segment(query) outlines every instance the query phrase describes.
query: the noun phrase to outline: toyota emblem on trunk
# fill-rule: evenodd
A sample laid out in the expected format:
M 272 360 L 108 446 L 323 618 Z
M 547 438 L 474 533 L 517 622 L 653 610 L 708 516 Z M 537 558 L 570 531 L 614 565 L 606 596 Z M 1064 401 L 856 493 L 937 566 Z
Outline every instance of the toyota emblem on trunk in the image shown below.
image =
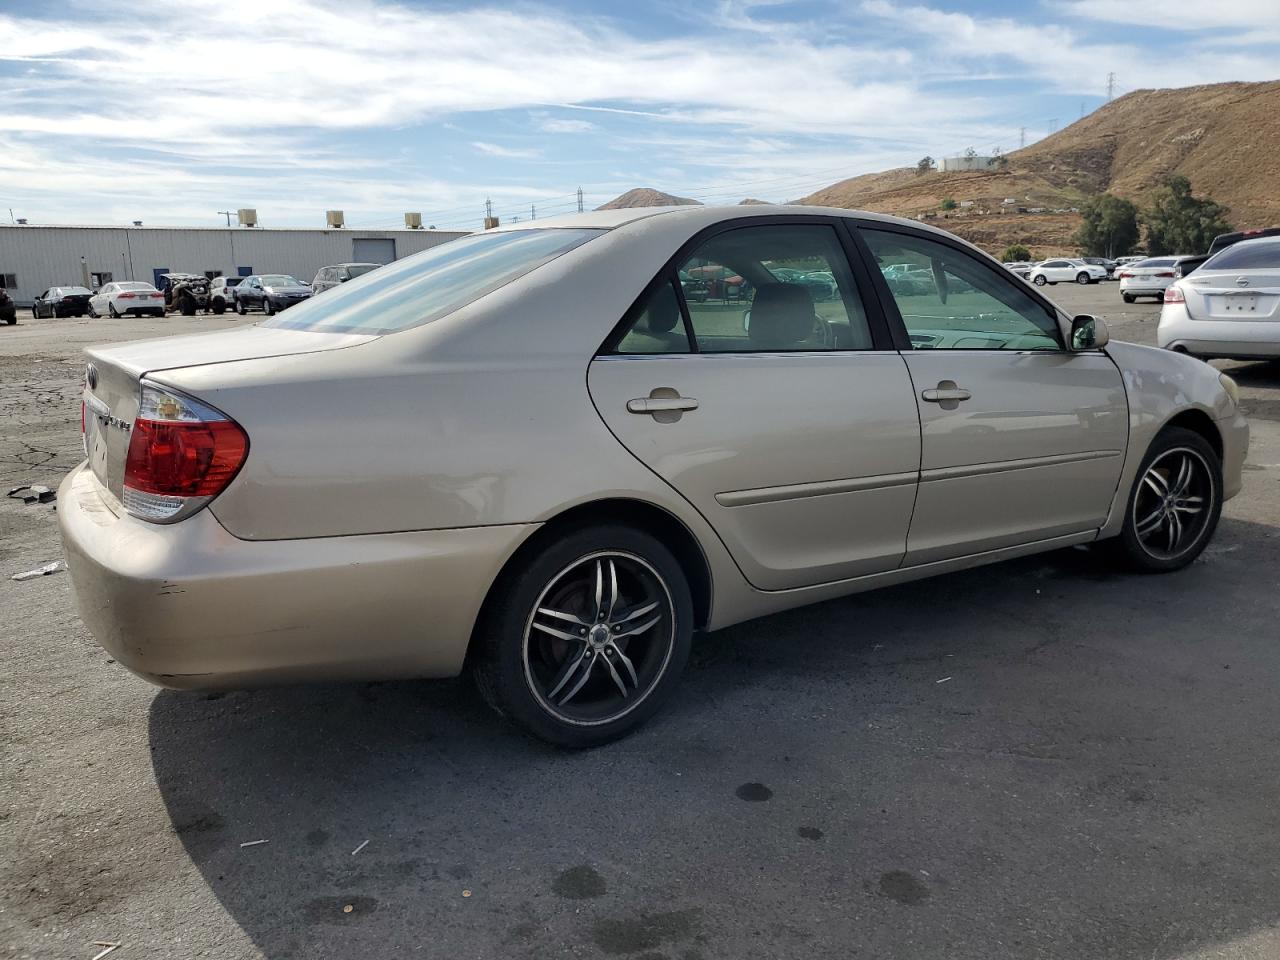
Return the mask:
M 1235 281 L 1236 285 L 1240 287 L 1245 287 L 1249 286 L 1249 278 L 1243 277 L 1238 277 Z

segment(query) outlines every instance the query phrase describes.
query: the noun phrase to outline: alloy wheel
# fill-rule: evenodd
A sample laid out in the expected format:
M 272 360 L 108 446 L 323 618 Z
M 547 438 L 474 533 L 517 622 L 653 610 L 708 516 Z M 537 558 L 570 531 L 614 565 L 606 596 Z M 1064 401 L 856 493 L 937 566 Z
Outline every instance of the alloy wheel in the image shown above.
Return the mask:
M 675 608 L 669 587 L 655 568 L 636 554 L 608 550 L 582 557 L 561 570 L 540 593 L 525 626 L 522 655 L 526 681 L 542 708 L 561 721 L 582 726 L 595 726 L 616 721 L 638 707 L 658 685 L 670 661 L 676 634 Z
M 1132 507 L 1134 529 L 1141 547 L 1152 557 L 1163 560 L 1172 560 L 1191 550 L 1200 540 L 1210 519 L 1214 493 L 1214 475 L 1201 453 L 1187 447 L 1175 447 L 1160 454 L 1147 466 Z

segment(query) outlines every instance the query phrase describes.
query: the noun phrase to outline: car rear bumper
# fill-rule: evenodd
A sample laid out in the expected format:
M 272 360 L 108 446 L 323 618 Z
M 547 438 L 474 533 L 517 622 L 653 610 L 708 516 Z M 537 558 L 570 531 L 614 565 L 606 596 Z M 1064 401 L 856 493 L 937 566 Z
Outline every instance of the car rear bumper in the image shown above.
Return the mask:
M 1157 333 L 1157 344 L 1164 349 L 1179 350 L 1204 359 L 1265 359 L 1280 358 L 1280 321 L 1203 320 L 1191 318 L 1183 304 L 1166 304 L 1162 310 Z
M 173 525 L 155 525 L 113 511 L 84 463 L 70 473 L 59 488 L 59 524 L 79 614 L 100 645 L 129 670 L 154 683 L 175 688 L 235 687 L 310 680 L 453 676 L 461 670 L 474 623 L 489 587 L 507 559 L 535 526 L 518 525 L 283 541 L 244 541 L 231 536 L 207 509 Z

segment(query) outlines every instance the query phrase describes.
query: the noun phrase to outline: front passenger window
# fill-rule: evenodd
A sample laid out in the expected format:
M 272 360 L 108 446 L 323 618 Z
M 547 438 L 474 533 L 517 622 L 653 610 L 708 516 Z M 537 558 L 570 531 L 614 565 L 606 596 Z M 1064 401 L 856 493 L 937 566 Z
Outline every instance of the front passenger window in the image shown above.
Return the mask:
M 1006 272 L 993 270 L 976 257 L 944 243 L 919 236 L 865 228 L 860 230 L 871 250 L 897 306 L 913 349 L 1034 350 L 1062 350 L 1057 317 L 1026 290 L 1023 283 Z

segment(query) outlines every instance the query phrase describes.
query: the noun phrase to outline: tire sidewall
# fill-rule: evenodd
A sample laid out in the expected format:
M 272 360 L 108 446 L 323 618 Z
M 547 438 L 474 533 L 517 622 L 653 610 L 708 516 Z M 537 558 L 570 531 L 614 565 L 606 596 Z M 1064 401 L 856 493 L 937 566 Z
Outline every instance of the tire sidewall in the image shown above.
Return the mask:
M 1219 521 L 1223 502 L 1223 479 L 1221 462 L 1211 445 L 1198 433 L 1181 427 L 1171 426 L 1163 429 L 1152 442 L 1142 460 L 1125 503 L 1125 519 L 1119 539 L 1131 566 L 1142 572 L 1171 572 L 1188 566 L 1199 556 L 1213 537 Z M 1211 468 L 1213 487 L 1209 519 L 1194 547 L 1175 558 L 1158 558 L 1148 553 L 1137 535 L 1133 508 L 1140 491 L 1142 480 L 1152 462 L 1163 454 L 1175 448 L 1189 448 L 1196 451 Z
M 675 689 L 689 655 L 693 629 L 693 603 L 687 580 L 675 556 L 658 540 L 639 530 L 621 526 L 593 526 L 570 531 L 517 564 L 497 582 L 478 628 L 475 676 L 482 693 L 495 709 L 539 738 L 565 748 L 585 748 L 616 740 L 640 726 L 663 706 Z M 530 688 L 524 665 L 524 633 L 535 602 L 550 581 L 577 560 L 604 551 L 632 553 L 646 561 L 661 576 L 671 597 L 675 618 L 673 646 L 662 674 L 642 703 L 623 716 L 611 722 L 589 726 L 572 724 L 550 715 Z

